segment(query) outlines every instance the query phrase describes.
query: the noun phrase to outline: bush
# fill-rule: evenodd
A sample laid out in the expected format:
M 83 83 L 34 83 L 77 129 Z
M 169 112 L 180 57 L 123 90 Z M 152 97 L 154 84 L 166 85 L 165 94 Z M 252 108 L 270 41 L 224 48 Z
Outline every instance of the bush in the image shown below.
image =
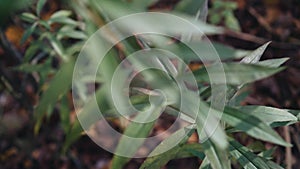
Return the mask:
M 267 150 L 262 149 L 260 153 L 254 153 L 250 147 L 243 146 L 235 137 L 235 133 L 242 132 L 256 139 L 283 146 L 292 146 L 280 137 L 272 128 L 282 126 L 290 125 L 297 122 L 299 118 L 299 112 L 294 110 L 285 110 L 264 106 L 242 106 L 242 102 L 247 94 L 247 87 L 249 83 L 262 79 L 284 70 L 282 66 L 288 59 L 284 58 L 259 61 L 269 42 L 253 51 L 238 50 L 215 42 L 210 43 L 206 37 L 193 34 L 190 30 L 180 25 L 174 27 L 171 22 L 164 22 L 158 19 L 152 22 L 146 22 L 142 20 L 134 20 L 130 23 L 122 23 L 106 31 L 109 36 L 102 36 L 97 41 L 100 45 L 96 52 L 103 50 L 105 45 L 109 44 L 125 34 L 138 27 L 142 29 L 154 28 L 174 37 L 151 35 L 133 35 L 118 43 L 109 51 L 97 70 L 92 69 L 98 61 L 96 57 L 89 57 L 84 47 L 85 41 L 97 30 L 99 26 L 126 15 L 147 11 L 155 1 L 134 0 L 130 1 L 72 1 L 71 7 L 73 11 L 65 10 L 56 11 L 48 18 L 41 17 L 41 12 L 47 1 L 39 0 L 36 9 L 35 13 L 25 12 L 20 16 L 27 28 L 21 41 L 25 42 L 32 38 L 20 65 L 14 69 L 31 74 L 38 74 L 38 88 L 41 94 L 38 104 L 35 108 L 35 127 L 34 132 L 38 133 L 45 116 L 49 118 L 55 107 L 59 109 L 62 128 L 66 134 L 65 146 L 63 152 L 67 151 L 68 147 L 81 136 L 83 130 L 81 126 L 83 122 L 85 131 L 98 120 L 94 113 L 98 105 L 103 115 L 110 123 L 114 119 L 119 119 L 124 134 L 120 139 L 112 163 L 112 168 L 122 168 L 134 155 L 143 142 L 138 142 L 133 145 L 125 135 L 137 138 L 141 138 L 149 136 L 153 130 L 157 121 L 143 114 L 124 114 L 136 120 L 143 120 L 147 123 L 128 122 L 119 114 L 112 95 L 116 91 L 121 93 L 114 98 L 120 99 L 117 104 L 123 103 L 122 88 L 123 83 L 121 77 L 128 77 L 125 60 L 129 62 L 134 71 L 140 71 L 141 76 L 135 76 L 129 85 L 130 89 L 128 94 L 130 103 L 143 112 L 158 114 L 165 108 L 164 113 L 177 117 L 190 123 L 186 126 L 181 128 L 157 145 L 140 168 L 160 168 L 173 159 L 192 157 L 197 157 L 202 160 L 200 168 L 231 168 L 231 163 L 238 163 L 244 168 L 284 168 L 271 161 L 272 149 Z M 205 23 L 207 13 L 214 24 L 219 23 L 216 18 L 225 17 L 226 25 L 235 30 L 240 30 L 232 12 L 235 6 L 230 3 L 215 2 L 212 12 L 208 14 L 206 1 L 191 0 L 179 2 L 171 12 L 189 21 L 208 35 L 222 34 L 225 29 Z M 129 57 L 132 53 L 142 50 L 155 50 L 155 48 L 169 50 L 178 56 L 176 57 L 149 56 L 145 58 Z M 69 105 L 71 86 L 79 121 L 70 122 L 70 113 L 72 109 Z M 123 73 L 117 81 L 121 85 L 112 83 L 113 75 L 119 68 Z M 196 143 L 188 142 L 189 137 L 196 132 L 200 141 Z M 90 89 L 95 89 L 96 103 L 90 100 L 94 95 L 89 93 Z M 220 59 L 211 54 L 210 47 L 214 47 Z M 224 16 L 219 16 L 213 11 L 224 9 Z M 203 52 L 200 60 L 191 47 L 197 51 Z M 78 61 L 81 55 L 87 56 L 84 63 Z M 115 91 L 111 91 L 110 87 L 115 85 L 120 88 Z M 90 74 L 91 70 L 96 72 L 96 79 Z M 153 70 L 141 71 L 150 67 L 161 70 Z M 195 84 L 188 84 L 190 78 L 194 79 Z M 191 68 L 191 62 L 196 63 L 197 68 Z M 78 65 L 86 68 L 78 70 Z M 123 154 L 127 153 L 127 157 L 119 156 Z M 181 80 L 181 84 L 176 83 Z

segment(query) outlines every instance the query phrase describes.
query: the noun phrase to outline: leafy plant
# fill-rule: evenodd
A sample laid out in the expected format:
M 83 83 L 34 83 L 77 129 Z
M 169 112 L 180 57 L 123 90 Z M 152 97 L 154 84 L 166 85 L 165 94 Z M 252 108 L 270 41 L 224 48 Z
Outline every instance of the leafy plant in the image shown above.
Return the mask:
M 238 21 L 234 15 L 233 11 L 237 8 L 237 6 L 236 2 L 226 1 L 218 0 L 214 0 L 216 1 L 213 1 L 211 10 L 209 12 L 209 21 L 213 24 L 217 24 L 222 23 L 227 27 L 233 30 L 240 31 L 240 26 Z
M 87 35 L 82 30 L 82 23 L 71 18 L 72 13 L 71 11 L 63 10 L 58 11 L 52 14 L 49 19 L 43 19 L 41 16 L 41 11 L 48 1 L 44 0 L 40 0 L 37 2 L 36 13 L 27 13 L 29 12 L 22 13 L 21 18 L 29 26 L 23 35 L 21 42 L 30 41 L 30 45 L 26 51 L 23 59 L 23 63 L 14 69 L 28 73 L 38 73 L 39 90 L 42 94 L 39 103 L 35 109 L 35 117 L 36 121 L 35 130 L 37 134 L 41 126 L 44 115 L 50 117 L 53 109 L 56 105 L 57 101 L 67 94 L 71 86 L 71 81 L 74 63 L 74 56 L 78 54 L 83 44 L 83 40 L 87 39 Z M 70 112 L 68 105 L 61 105 L 61 119 L 66 119 Z M 65 126 L 70 126 L 67 119 L 67 121 L 62 122 L 66 133 L 70 130 Z M 56 67 L 60 67 L 58 71 Z M 48 77 L 55 76 L 52 78 Z
M 272 59 L 264 61 L 259 61 L 269 42 L 252 52 L 234 49 L 214 42 L 212 43 L 219 55 L 224 69 L 220 71 L 220 63 L 216 62 L 217 57 L 205 57 L 200 61 L 192 50 L 184 44 L 169 37 L 159 36 L 136 35 L 127 38 L 111 49 L 99 67 L 96 76 L 96 83 L 99 87 L 95 90 L 96 103 L 88 102 L 81 110 L 79 118 L 91 125 L 99 119 L 93 119 L 98 105 L 101 109 L 104 117 L 123 120 L 116 108 L 111 97 L 110 87 L 113 75 L 123 58 L 127 58 L 141 69 L 148 64 L 136 58 L 128 58 L 131 53 L 144 49 L 160 48 L 173 52 L 188 65 L 192 61 L 197 62 L 200 68 L 193 70 L 192 75 L 194 76 L 200 92 L 198 94 L 185 85 L 186 90 L 190 97 L 181 98 L 172 78 L 162 72 L 153 70 L 147 71 L 130 84 L 133 89 L 138 89 L 136 93 L 132 92 L 130 96 L 130 103 L 142 110 L 152 108 L 152 113 L 157 113 L 162 106 L 168 107 L 165 112 L 172 115 L 177 116 L 193 124 L 177 131 L 163 141 L 151 153 L 152 157 L 146 159 L 140 168 L 160 168 L 174 158 L 197 157 L 203 160 L 200 168 L 231 168 L 231 163 L 237 162 L 244 168 L 283 168 L 270 160 L 270 156 L 265 156 L 263 149 L 261 154 L 254 153 L 250 148 L 242 145 L 234 137 L 234 133 L 242 132 L 256 139 L 284 146 L 292 146 L 286 142 L 271 128 L 296 123 L 299 119 L 299 112 L 294 110 L 284 110 L 263 106 L 241 106 L 242 90 L 250 83 L 265 78 L 283 70 L 281 66 L 287 59 Z M 142 3 L 138 0 L 125 1 L 91 0 L 82 1 L 78 0 L 73 0 L 72 7 L 82 20 L 78 21 L 71 18 L 72 12 L 63 10 L 53 13 L 48 21 L 40 18 L 41 11 L 46 2 L 45 0 L 39 0 L 35 14 L 25 12 L 21 17 L 30 24 L 23 38 L 23 42 L 31 36 L 38 37 L 36 41 L 32 41 L 25 55 L 24 62 L 18 69 L 29 73 L 38 72 L 40 79 L 41 98 L 35 110 L 36 123 L 35 132 L 39 131 L 44 115 L 49 116 L 56 105 L 60 101 L 61 117 L 66 135 L 64 151 L 82 134 L 83 130 L 80 124 L 77 120 L 72 125 L 68 117 L 69 109 L 66 96 L 70 89 L 75 57 L 82 46 L 83 40 L 96 31 L 99 26 L 126 15 L 147 11 L 148 6 L 153 2 Z M 102 44 L 109 43 L 115 38 L 125 33 L 127 28 L 132 29 L 137 25 L 145 28 L 154 27 L 161 28 L 161 31 L 185 39 L 186 43 L 207 54 L 206 50 L 209 43 L 203 39 L 195 41 L 187 28 L 177 26 L 183 30 L 181 35 L 177 33 L 178 28 L 168 26 L 168 22 L 156 22 L 150 23 L 139 20 L 124 24 L 109 31 L 109 36 L 99 39 L 100 49 Z M 221 34 L 224 29 L 204 23 L 207 13 L 207 2 L 191 0 L 178 3 L 173 12 L 178 15 L 185 17 L 188 21 L 192 21 L 207 34 Z M 133 137 L 145 137 L 149 135 L 154 127 L 155 121 L 144 124 L 133 122 L 124 127 L 124 134 Z M 172 60 L 168 58 L 153 58 L 149 57 L 149 63 L 157 63 L 161 69 L 167 70 L 168 73 L 180 76 L 185 70 L 180 66 L 174 66 L 174 62 L 180 62 L 178 58 Z M 84 79 L 74 82 L 78 104 L 86 103 L 86 94 L 89 89 L 87 84 L 94 83 L 93 78 L 87 75 Z M 215 1 L 212 11 L 225 7 L 224 16 L 227 24 L 238 30 L 237 22 L 233 18 L 232 10 L 236 7 L 231 3 Z M 161 89 L 171 96 L 171 102 L 157 102 L 154 107 L 149 106 L 148 92 L 142 92 L 157 88 Z M 128 151 L 129 156 L 133 157 L 137 150 L 143 143 L 131 146 L 126 137 L 121 137 L 116 151 Z M 115 155 L 112 162 L 112 169 L 122 168 L 131 158 Z M 200 140 L 207 135 L 212 135 L 203 142 L 190 144 L 186 141 L 193 132 L 197 132 Z M 224 111 L 214 108 L 209 111 L 214 99 L 226 99 Z M 173 148 L 161 154 L 157 153 L 167 149 L 166 145 L 173 144 L 177 141 L 178 136 L 182 136 L 187 131 L 187 135 Z M 87 73 L 96 61 L 91 58 L 86 58 L 89 65 L 81 73 Z M 50 65 L 55 58 L 60 61 L 59 70 L 54 69 Z M 227 92 L 220 92 L 217 98 L 212 94 L 212 88 L 216 88 Z M 200 103 L 198 114 L 191 108 L 195 101 Z M 179 99 L 185 99 L 188 105 L 183 105 L 184 111 L 180 108 Z M 221 19 L 211 14 L 212 23 L 216 23 Z M 147 119 L 149 116 L 137 115 L 135 119 Z M 206 118 L 211 118 L 211 124 L 204 125 Z M 194 9 L 190 4 L 197 4 L 198 9 Z M 184 13 L 191 8 L 193 8 L 191 13 Z M 49 78 L 49 74 L 53 74 L 54 78 Z M 215 131 L 210 130 L 216 125 Z M 222 78 L 225 74 L 226 82 Z M 216 120 L 220 117 L 221 123 Z M 240 62 L 235 61 L 242 58 Z

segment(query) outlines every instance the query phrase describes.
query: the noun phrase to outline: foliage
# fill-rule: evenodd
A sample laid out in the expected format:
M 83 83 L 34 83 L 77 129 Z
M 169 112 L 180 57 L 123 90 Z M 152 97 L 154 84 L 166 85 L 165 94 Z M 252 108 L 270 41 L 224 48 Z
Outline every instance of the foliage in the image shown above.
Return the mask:
M 237 6 L 236 2 L 226 1 L 218 0 L 214 0 L 216 1 L 213 1 L 212 9 L 209 11 L 210 17 L 209 16 L 209 21 L 214 24 L 218 24 L 223 22 L 224 25 L 229 28 L 236 31 L 240 31 L 240 26 L 237 20 L 234 15 L 233 11 L 237 8 Z
M 200 168 L 231 168 L 231 163 L 237 162 L 244 168 L 283 168 L 262 155 L 254 153 L 251 149 L 240 144 L 234 137 L 234 133 L 243 132 L 256 139 L 284 146 L 292 146 L 280 137 L 272 128 L 297 123 L 300 112 L 292 110 L 284 110 L 263 106 L 241 106 L 241 90 L 249 83 L 265 78 L 283 70 L 281 66 L 287 59 L 272 59 L 264 61 L 260 61 L 261 56 L 269 43 L 252 52 L 234 49 L 224 45 L 213 42 L 222 61 L 225 73 L 226 83 L 222 79 L 222 72 L 218 69 L 219 65 L 214 62 L 216 58 L 208 57 L 204 59 L 208 66 L 192 71 L 200 91 L 199 95 L 193 94 L 188 102 L 192 104 L 194 100 L 199 100 L 200 106 L 195 125 L 189 127 L 189 135 L 196 130 L 201 140 L 203 128 L 208 135 L 211 126 L 203 124 L 208 116 L 209 107 L 213 98 L 211 91 L 212 86 L 226 87 L 226 93 L 220 93 L 220 98 L 226 98 L 227 100 L 223 114 L 219 109 L 212 109 L 213 120 L 221 116 L 221 123 L 207 141 L 191 144 L 187 144 L 188 137 L 184 138 L 177 146 L 167 152 L 147 158 L 140 168 L 160 168 L 172 159 L 182 158 L 195 156 L 203 160 Z M 22 39 L 22 43 L 30 40 L 30 45 L 26 51 L 22 64 L 14 69 L 30 73 L 38 73 L 41 98 L 35 109 L 35 133 L 38 134 L 44 117 L 50 117 L 54 107 L 60 107 L 62 125 L 66 135 L 64 151 L 81 135 L 83 130 L 77 120 L 71 124 L 69 117 L 71 109 L 68 104 L 67 97 L 71 87 L 74 62 L 87 37 L 96 31 L 98 27 L 122 16 L 148 10 L 148 6 L 156 1 L 143 1 L 137 0 L 125 1 L 117 0 L 113 1 L 103 0 L 99 1 L 93 0 L 72 0 L 71 6 L 74 11 L 60 10 L 52 14 L 48 20 L 41 17 L 41 12 L 47 0 L 39 0 L 34 13 L 24 12 L 21 17 L 28 27 Z M 116 111 L 107 88 L 114 72 L 122 56 L 127 56 L 146 47 L 166 49 L 178 55 L 188 64 L 192 61 L 201 64 L 200 60 L 195 60 L 195 54 L 183 44 L 172 41 L 168 36 L 162 38 L 147 36 L 141 37 L 137 35 L 120 42 L 120 47 L 114 47 L 109 53 L 109 57 L 100 66 L 100 72 L 97 76 L 97 83 L 101 84 L 96 92 L 97 102 L 106 117 L 118 119 L 120 115 Z M 178 3 L 172 12 L 191 20 L 195 20 L 201 28 L 209 34 L 222 34 L 222 29 L 203 22 L 208 13 L 205 1 L 192 0 L 184 1 Z M 240 30 L 239 25 L 233 15 L 233 10 L 237 7 L 233 3 L 216 0 L 213 4 L 212 9 L 209 13 L 210 23 L 217 24 L 224 18 L 225 25 L 234 30 Z M 175 100 L 180 99 L 175 88 L 170 87 L 166 88 L 166 84 L 173 84 L 172 80 L 156 71 L 149 71 L 145 76 L 158 78 L 162 81 L 151 81 L 148 85 L 154 88 L 162 88 L 168 90 Z M 125 134 L 135 137 L 147 137 L 153 128 L 155 122 L 142 124 L 132 122 L 124 130 Z M 167 103 L 167 113 L 176 115 L 183 113 L 180 117 L 190 121 L 188 117 L 193 116 L 193 110 L 181 113 L 178 104 Z M 132 103 L 145 109 L 149 106 L 144 93 L 139 92 L 130 97 Z M 155 148 L 152 153 L 163 150 L 165 145 L 173 143 L 183 129 L 176 132 Z M 115 156 L 112 162 L 112 168 L 122 168 L 131 158 Z M 79 97 L 88 90 L 86 84 L 91 81 L 87 76 L 81 83 L 75 84 L 78 90 Z M 188 43 L 205 52 L 206 42 L 190 40 Z M 93 114 L 96 108 L 88 105 L 81 110 L 86 114 Z M 150 23 L 132 22 L 130 26 L 152 27 Z M 172 63 L 161 60 L 163 69 L 171 70 Z M 125 139 L 121 138 L 117 149 L 129 146 Z M 111 38 L 122 33 L 122 25 L 116 30 L 112 30 Z M 141 85 L 137 82 L 130 85 L 146 89 L 145 85 Z M 221 78 L 210 79 L 209 71 L 215 77 Z M 132 148 L 129 153 L 133 156 L 136 150 Z M 91 125 L 96 121 L 86 118 Z M 57 69 L 51 64 L 58 61 Z M 168 27 L 167 23 L 156 23 Z M 166 32 L 172 32 L 173 28 L 169 28 Z M 111 41 L 108 37 L 102 41 Z M 140 77 L 139 81 L 148 80 Z M 242 58 L 241 63 L 235 61 Z M 132 61 L 139 63 L 138 59 Z M 189 34 L 189 29 L 184 31 Z M 189 105 L 185 105 L 188 111 Z M 176 35 L 183 37 L 187 35 Z M 30 38 L 35 38 L 31 42 Z M 93 59 L 88 61 L 93 63 Z

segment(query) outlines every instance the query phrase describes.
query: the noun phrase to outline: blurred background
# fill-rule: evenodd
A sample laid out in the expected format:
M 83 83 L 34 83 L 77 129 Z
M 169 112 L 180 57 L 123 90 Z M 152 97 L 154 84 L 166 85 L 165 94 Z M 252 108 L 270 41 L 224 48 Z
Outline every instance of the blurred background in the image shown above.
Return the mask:
M 84 135 L 75 139 L 66 152 L 62 153 L 69 125 L 77 119 L 73 108 L 71 93 L 65 95 L 62 102 L 52 107 L 49 117 L 41 121 L 42 125 L 39 132 L 35 132 L 34 109 L 40 99 L 40 94 L 43 88 L 47 88 L 47 81 L 53 77 L 61 59 L 54 57 L 50 60 L 44 58 L 46 54 L 53 55 L 61 54 L 62 46 L 72 46 L 77 47 L 88 35 L 80 33 L 81 30 L 92 29 L 88 26 L 79 25 L 66 27 L 61 39 L 65 42 L 60 45 L 60 39 L 47 42 L 43 37 L 51 38 L 51 34 L 62 24 L 71 24 L 75 21 L 82 22 L 84 14 L 91 18 L 90 22 L 99 26 L 104 24 L 103 20 L 96 15 L 95 9 L 82 9 L 82 4 L 88 1 L 56 0 L 44 1 L 44 6 L 40 7 L 43 1 L 0 0 L 0 123 L 0 168 L 6 169 L 55 168 L 63 169 L 70 168 L 80 169 L 84 168 L 97 169 L 108 168 L 111 160 L 112 154 L 100 148 L 88 137 Z M 208 36 L 213 41 L 236 48 L 246 50 L 252 50 L 271 40 L 272 42 L 263 55 L 262 60 L 273 58 L 290 57 L 285 65 L 288 69 L 269 78 L 256 82 L 250 87 L 249 94 L 244 100 L 243 105 L 265 105 L 279 108 L 300 109 L 300 1 L 296 0 L 233 0 L 229 1 L 211 0 L 207 3 L 209 8 L 207 22 L 211 24 L 226 27 L 225 34 Z M 275 162 L 279 164 L 288 164 L 287 168 L 299 169 L 300 163 L 300 125 L 298 123 L 288 127 L 275 128 L 283 138 L 294 145 L 292 148 L 276 147 L 273 157 Z M 194 6 L 184 7 L 184 3 L 179 0 L 159 0 L 155 1 L 144 1 L 140 3 L 149 3 L 146 10 L 151 11 L 169 11 L 177 9 L 189 13 L 194 11 Z M 36 13 L 44 20 L 51 18 L 52 14 L 61 10 L 70 10 L 73 14 L 67 15 L 69 19 L 60 20 L 48 29 L 46 23 L 34 24 L 35 16 L 29 15 L 31 13 Z M 196 157 L 170 161 L 165 168 L 195 168 L 201 163 Z M 264 144 L 239 133 L 238 138 L 240 142 L 254 149 L 262 146 L 266 148 L 274 146 L 270 144 Z M 132 159 L 125 167 L 129 169 L 138 168 L 144 159 Z M 32 58 L 37 63 L 43 63 L 43 66 L 32 66 L 21 63 Z M 64 50 L 74 54 L 79 50 L 72 49 Z M 200 63 L 192 63 L 190 67 L 198 67 Z M 139 9 L 142 4 L 136 3 L 133 7 Z M 55 49 L 54 53 L 48 49 L 47 44 Z M 62 117 L 61 113 L 62 109 L 67 112 Z M 44 52 L 39 52 L 41 46 L 44 47 Z M 157 130 L 164 127 L 156 126 Z M 36 45 L 31 44 L 36 41 Z

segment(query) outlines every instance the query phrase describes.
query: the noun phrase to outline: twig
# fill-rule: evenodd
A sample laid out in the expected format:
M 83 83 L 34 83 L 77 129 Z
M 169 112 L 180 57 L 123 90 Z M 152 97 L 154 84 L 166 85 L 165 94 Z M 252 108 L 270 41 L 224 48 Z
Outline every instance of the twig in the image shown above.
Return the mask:
M 257 20 L 260 25 L 262 26 L 268 31 L 272 33 L 273 31 L 271 27 L 267 21 L 265 20 L 263 16 L 262 16 L 257 12 L 256 11 L 254 8 L 250 7 L 249 9 L 249 13 L 251 14 L 255 17 L 256 17 Z
M 292 156 L 291 147 L 287 147 L 285 148 L 286 150 L 285 157 L 286 169 L 292 169 Z M 291 138 L 289 130 L 289 127 L 288 126 L 284 126 L 283 128 L 284 132 L 284 137 L 286 141 L 286 142 L 291 143 Z
M 225 35 L 239 39 L 246 41 L 252 42 L 261 45 L 270 41 L 272 41 L 272 43 L 270 45 L 271 47 L 280 49 L 285 50 L 296 50 L 300 48 L 300 44 L 292 43 L 286 43 L 273 41 L 269 39 L 262 38 L 246 33 L 238 32 L 227 29 L 226 31 L 225 29 Z

